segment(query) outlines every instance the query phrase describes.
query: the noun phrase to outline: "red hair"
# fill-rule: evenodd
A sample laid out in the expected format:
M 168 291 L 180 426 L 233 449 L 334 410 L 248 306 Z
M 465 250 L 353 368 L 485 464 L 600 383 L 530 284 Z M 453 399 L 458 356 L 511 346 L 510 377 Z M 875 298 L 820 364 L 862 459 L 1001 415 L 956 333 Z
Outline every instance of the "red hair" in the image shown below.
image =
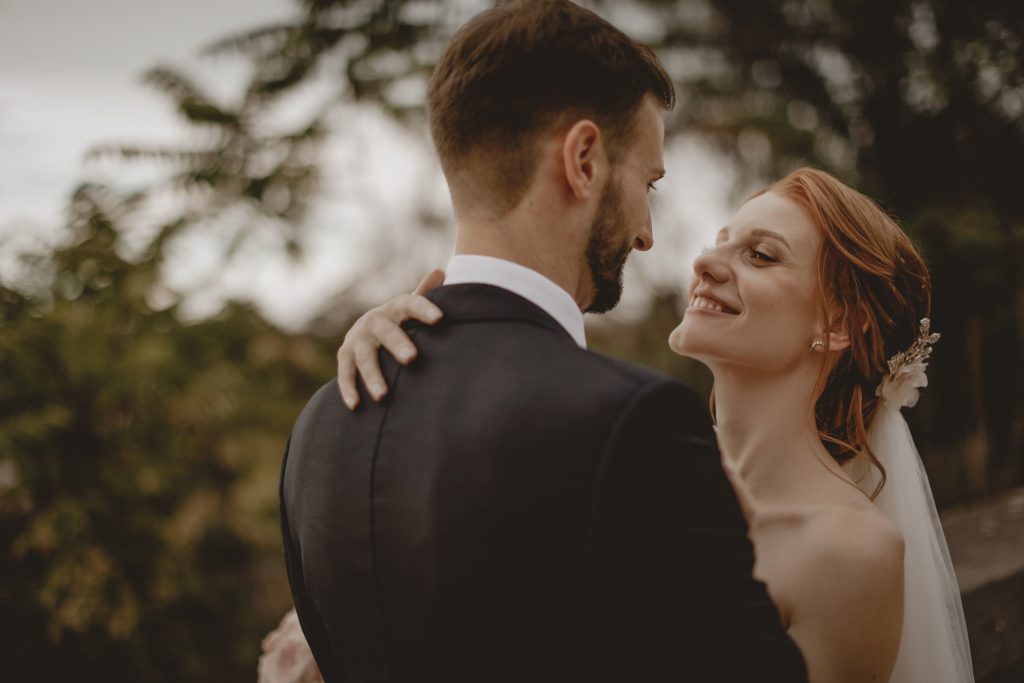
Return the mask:
M 830 371 L 824 363 L 815 408 L 818 434 L 835 460 L 841 464 L 861 453 L 881 472 L 881 480 L 870 498 L 874 499 L 884 486 L 886 473 L 867 443 L 867 431 L 879 403 L 874 391 L 888 371 L 887 359 L 909 347 L 918 336 L 920 320 L 929 316 L 931 294 L 930 277 L 922 257 L 891 216 L 869 198 L 822 171 L 810 168 L 800 168 L 765 189 L 797 203 L 808 215 L 824 237 L 818 261 L 818 284 L 821 304 L 820 313 L 823 330 L 841 330 L 850 336 L 850 344 Z M 830 339 L 824 334 L 826 358 Z

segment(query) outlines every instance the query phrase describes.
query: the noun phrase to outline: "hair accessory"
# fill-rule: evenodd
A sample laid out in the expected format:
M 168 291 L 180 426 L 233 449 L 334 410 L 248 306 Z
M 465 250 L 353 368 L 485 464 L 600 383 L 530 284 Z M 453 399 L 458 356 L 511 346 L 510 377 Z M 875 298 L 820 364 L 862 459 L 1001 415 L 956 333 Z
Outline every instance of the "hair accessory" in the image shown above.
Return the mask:
M 920 331 L 918 337 L 908 350 L 897 354 L 887 361 L 890 373 L 894 375 L 904 366 L 925 361 L 929 358 L 932 352 L 931 345 L 938 341 L 941 335 L 937 333 L 930 333 L 930 319 L 925 318 L 920 321 Z
M 927 386 L 926 367 L 932 351 L 932 345 L 940 338 L 940 334 L 930 332 L 930 319 L 925 318 L 920 321 L 920 329 L 918 337 L 906 351 L 898 353 L 888 360 L 889 372 L 876 389 L 876 394 L 885 402 L 898 408 L 915 406 L 917 402 L 920 388 Z

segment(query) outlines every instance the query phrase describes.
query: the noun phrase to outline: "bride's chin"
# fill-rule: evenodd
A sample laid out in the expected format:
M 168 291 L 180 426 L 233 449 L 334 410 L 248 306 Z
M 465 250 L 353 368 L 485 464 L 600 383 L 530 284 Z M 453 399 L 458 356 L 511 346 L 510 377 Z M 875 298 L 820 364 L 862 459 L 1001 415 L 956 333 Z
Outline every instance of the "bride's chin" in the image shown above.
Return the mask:
M 668 340 L 669 348 L 678 355 L 695 358 L 693 345 L 688 337 L 687 331 L 684 328 L 683 322 L 670 333 Z
M 679 326 L 670 335 L 668 341 L 669 348 L 675 353 L 681 356 L 695 360 L 710 369 L 715 357 L 711 350 L 694 340 L 688 332 Z
M 685 355 L 684 334 L 685 334 L 682 330 L 682 323 L 679 324 L 670 334 L 668 338 L 668 347 L 674 352 L 679 355 Z

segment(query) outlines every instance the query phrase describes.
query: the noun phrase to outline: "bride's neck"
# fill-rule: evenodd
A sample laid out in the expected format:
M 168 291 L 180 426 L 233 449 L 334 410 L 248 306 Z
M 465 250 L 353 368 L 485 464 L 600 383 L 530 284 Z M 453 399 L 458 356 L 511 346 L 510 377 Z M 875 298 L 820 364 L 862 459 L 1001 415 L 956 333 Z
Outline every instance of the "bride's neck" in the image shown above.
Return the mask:
M 821 468 L 822 456 L 830 460 L 817 434 L 814 412 L 814 386 L 817 378 L 807 373 L 793 372 L 772 375 L 754 373 L 745 368 L 715 367 L 715 407 L 718 439 L 723 457 L 733 466 L 754 499 L 765 502 L 789 498 L 807 489 L 807 482 L 825 473 Z

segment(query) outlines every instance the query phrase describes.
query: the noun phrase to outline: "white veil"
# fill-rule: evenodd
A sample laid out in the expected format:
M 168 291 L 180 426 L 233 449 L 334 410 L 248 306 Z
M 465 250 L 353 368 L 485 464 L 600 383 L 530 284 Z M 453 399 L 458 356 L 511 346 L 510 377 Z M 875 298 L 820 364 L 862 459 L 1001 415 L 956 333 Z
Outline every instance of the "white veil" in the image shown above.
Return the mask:
M 887 480 L 875 503 L 898 527 L 905 539 L 905 592 L 902 640 L 890 683 L 973 683 L 974 679 L 968 638 L 959 589 L 927 476 L 901 408 L 916 405 L 919 388 L 928 384 L 924 371 L 929 349 L 925 353 L 889 362 L 891 370 L 876 393 L 880 396 L 879 407 L 868 431 L 869 446 L 886 470 Z M 855 458 L 847 467 L 860 487 L 870 494 L 881 477 L 875 467 L 866 468 L 866 458 Z M 922 321 L 922 337 L 930 345 L 939 335 L 928 336 L 928 321 Z

